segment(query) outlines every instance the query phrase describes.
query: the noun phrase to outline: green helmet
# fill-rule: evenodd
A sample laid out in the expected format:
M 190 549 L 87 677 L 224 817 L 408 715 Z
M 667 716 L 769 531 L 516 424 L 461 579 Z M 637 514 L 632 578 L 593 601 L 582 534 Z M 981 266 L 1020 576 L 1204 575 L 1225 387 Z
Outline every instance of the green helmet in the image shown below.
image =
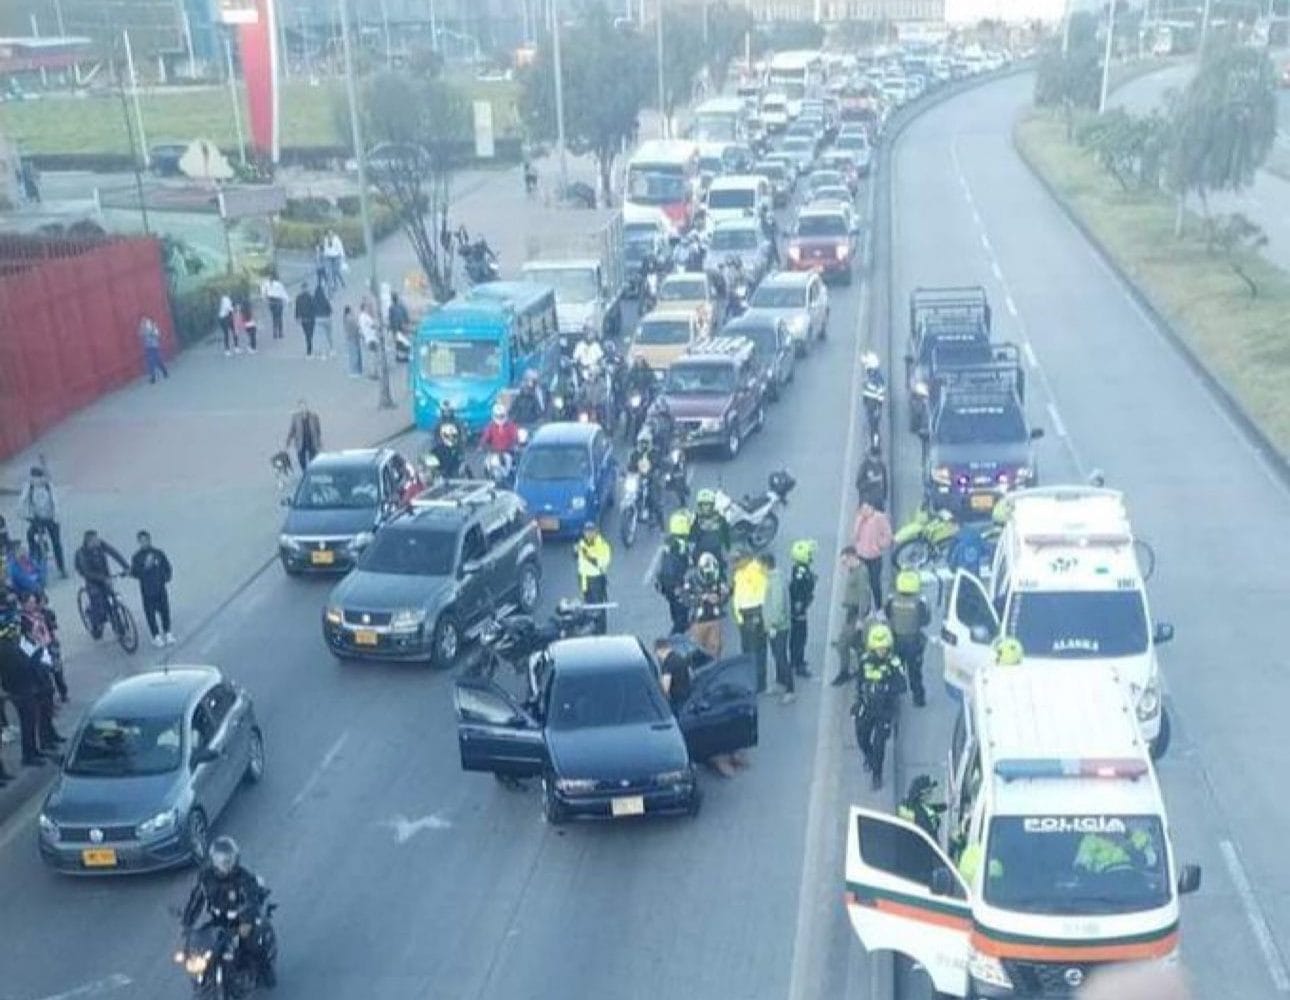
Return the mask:
M 692 518 L 688 511 L 682 510 L 677 510 L 670 516 L 669 523 L 669 534 L 675 537 L 688 537 L 691 531 L 692 523 Z
M 918 595 L 921 591 L 921 578 L 918 572 L 914 570 L 903 570 L 896 575 L 895 588 L 897 593 L 905 595 Z
M 715 507 L 716 501 L 716 495 L 715 491 L 709 488 L 705 488 L 698 491 L 696 498 L 696 507 L 702 508 L 705 507 Z
M 995 663 L 1000 666 L 1016 666 L 1022 662 L 1024 655 L 1024 650 L 1020 641 L 1011 637 L 1006 637 L 999 640 L 995 645 Z
M 865 640 L 865 649 L 870 652 L 888 652 L 892 649 L 894 642 L 894 637 L 890 627 L 882 623 L 875 623 L 869 628 Z
M 809 564 L 813 559 L 817 546 L 816 541 L 809 539 L 800 539 L 793 542 L 790 548 L 790 554 L 793 562 L 803 564 Z

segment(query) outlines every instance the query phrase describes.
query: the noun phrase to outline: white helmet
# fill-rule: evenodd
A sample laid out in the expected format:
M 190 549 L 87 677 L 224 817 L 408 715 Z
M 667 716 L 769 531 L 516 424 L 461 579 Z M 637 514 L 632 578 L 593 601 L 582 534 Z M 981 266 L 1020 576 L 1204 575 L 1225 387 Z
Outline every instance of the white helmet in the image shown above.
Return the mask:
M 499 401 L 492 406 L 492 417 L 494 421 L 501 423 L 506 419 L 507 413 L 506 407 Z
M 872 351 L 866 351 L 861 358 L 862 367 L 866 370 L 874 370 L 880 368 L 880 361 L 876 353 Z

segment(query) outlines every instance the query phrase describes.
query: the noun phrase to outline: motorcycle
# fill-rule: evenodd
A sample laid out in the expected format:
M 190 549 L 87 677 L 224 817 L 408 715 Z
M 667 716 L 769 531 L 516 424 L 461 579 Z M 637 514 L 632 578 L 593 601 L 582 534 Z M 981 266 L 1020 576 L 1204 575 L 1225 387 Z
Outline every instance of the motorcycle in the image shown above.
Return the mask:
M 749 281 L 743 267 L 742 259 L 737 255 L 732 254 L 725 261 L 722 268 L 722 276 L 726 286 L 727 300 L 727 317 L 737 317 L 746 311 L 746 305 L 749 289 Z
M 922 570 L 946 564 L 962 526 L 950 510 L 933 511 L 924 506 L 918 509 L 911 518 L 893 534 L 892 561 L 898 570 Z M 993 524 L 982 530 L 983 539 L 991 546 L 997 538 L 1001 527 Z
M 775 509 L 779 506 L 787 506 L 787 498 L 797 482 L 786 470 L 779 470 L 768 475 L 768 489 L 761 495 L 750 494 L 737 501 L 720 489 L 716 490 L 716 509 L 729 525 L 732 542 L 737 545 L 747 546 L 755 551 L 761 551 L 771 544 L 776 536 L 779 524 Z
M 652 393 L 644 392 L 638 389 L 633 389 L 627 392 L 623 405 L 623 420 L 625 432 L 624 437 L 627 442 L 633 442 L 643 425 L 647 411 L 653 400 Z
M 244 935 L 237 921 L 237 911 L 231 911 L 222 922 L 210 921 L 187 932 L 181 947 L 174 953 L 174 960 L 184 971 L 190 979 L 194 996 L 206 1000 L 237 1000 L 250 996 L 260 983 L 260 971 L 253 962 L 252 954 L 243 945 Z M 276 936 L 270 924 L 266 930 L 266 947 L 270 966 L 276 959 Z M 268 904 L 263 920 L 267 921 L 276 908 L 276 904 Z M 253 933 L 253 929 L 247 929 L 245 933 Z
M 631 548 L 636 539 L 641 522 L 661 528 L 661 523 L 657 523 L 662 514 L 650 492 L 655 488 L 648 459 L 641 459 L 642 469 L 624 472 L 618 499 L 620 519 L 620 536 L 625 547 Z
M 558 640 L 595 634 L 600 615 L 607 610 L 615 608 L 617 604 L 586 604 L 574 599 L 564 598 L 557 602 L 556 609 L 546 622 L 540 624 L 534 616 L 518 613 L 494 613 L 482 624 L 478 639 L 479 653 L 468 671 L 488 679 L 495 677 L 499 667 L 507 666 L 518 676 L 525 677 L 530 695 L 536 695 L 541 689 L 541 665 L 534 657 Z
M 500 275 L 497 256 L 483 237 L 472 242 L 464 226 L 457 231 L 457 248 L 464 265 L 467 277 L 471 284 L 481 284 L 497 280 Z
M 516 465 L 515 456 L 509 452 L 490 451 L 485 456 L 483 466 L 485 477 L 498 488 L 507 489 L 511 488 Z

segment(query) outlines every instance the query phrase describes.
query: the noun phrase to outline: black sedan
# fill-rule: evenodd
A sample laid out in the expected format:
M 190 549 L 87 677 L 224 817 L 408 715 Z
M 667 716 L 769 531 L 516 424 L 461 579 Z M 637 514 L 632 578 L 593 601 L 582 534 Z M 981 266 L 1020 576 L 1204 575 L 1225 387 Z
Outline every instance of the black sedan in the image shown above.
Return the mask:
M 755 745 L 759 736 L 753 659 L 743 656 L 708 663 L 695 671 L 689 696 L 672 708 L 660 686 L 658 667 L 635 636 L 620 635 L 567 639 L 552 645 L 533 674 L 541 678 L 538 690 L 526 699 L 518 699 L 482 676 L 459 679 L 455 692 L 460 755 L 463 770 L 490 772 L 504 778 L 542 777 L 544 816 L 554 824 L 573 817 L 618 818 L 666 813 L 696 814 L 702 799 L 693 763 Z

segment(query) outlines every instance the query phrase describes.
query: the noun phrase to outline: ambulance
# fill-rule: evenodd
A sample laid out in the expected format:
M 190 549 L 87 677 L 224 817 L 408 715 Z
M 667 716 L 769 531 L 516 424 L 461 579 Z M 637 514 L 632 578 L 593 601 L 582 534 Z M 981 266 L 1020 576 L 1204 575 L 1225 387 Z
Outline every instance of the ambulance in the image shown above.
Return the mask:
M 912 823 L 888 814 L 852 806 L 847 830 L 845 903 L 853 930 L 868 951 L 889 950 L 905 955 L 925 969 L 939 997 L 1072 997 L 1101 965 L 1178 959 L 1180 896 L 1200 888 L 1200 868 L 1175 865 L 1165 808 L 1150 755 L 1117 667 L 1103 662 L 1074 672 L 992 666 L 974 676 L 971 697 L 963 701 L 949 749 L 941 843 Z

